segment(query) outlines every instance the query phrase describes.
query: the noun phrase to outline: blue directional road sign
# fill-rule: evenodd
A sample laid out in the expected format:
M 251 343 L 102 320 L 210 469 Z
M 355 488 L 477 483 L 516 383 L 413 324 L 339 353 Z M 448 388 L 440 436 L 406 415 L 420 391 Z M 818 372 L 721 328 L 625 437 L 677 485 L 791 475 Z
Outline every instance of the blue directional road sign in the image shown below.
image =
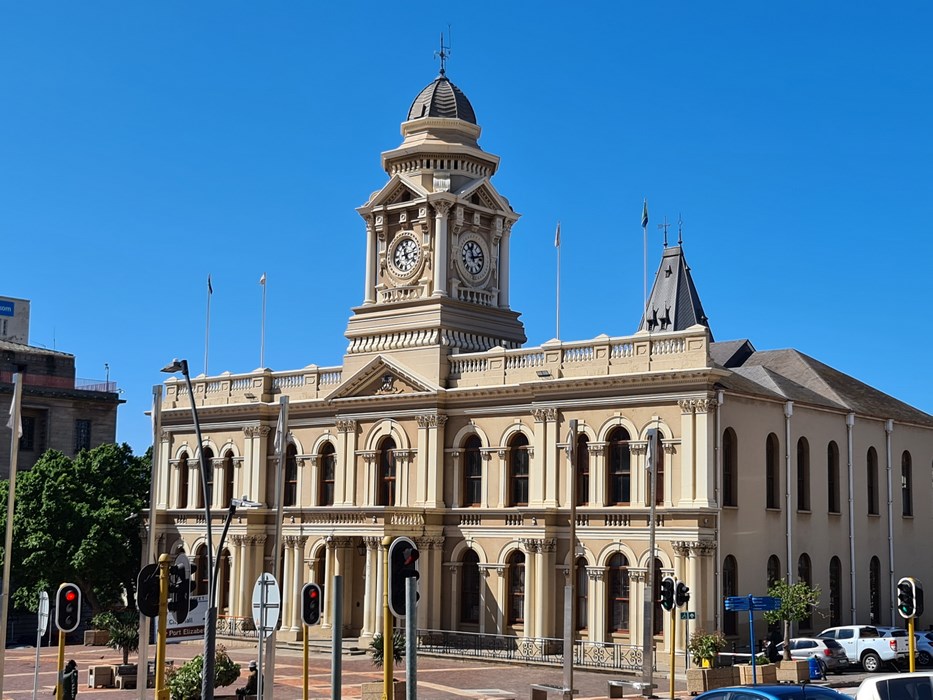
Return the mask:
M 777 597 L 767 596 L 751 596 L 751 610 L 758 611 L 770 611 L 779 609 L 781 605 L 781 599 Z
M 750 610 L 750 596 L 730 596 L 725 599 L 725 609 L 728 611 L 746 611 Z

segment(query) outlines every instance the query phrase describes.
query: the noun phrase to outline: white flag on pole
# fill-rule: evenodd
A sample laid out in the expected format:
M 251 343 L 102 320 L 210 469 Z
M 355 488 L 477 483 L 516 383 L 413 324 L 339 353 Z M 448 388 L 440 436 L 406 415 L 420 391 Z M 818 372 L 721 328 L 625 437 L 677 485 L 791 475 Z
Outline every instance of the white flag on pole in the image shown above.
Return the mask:
M 23 434 L 22 423 L 22 418 L 20 415 L 18 423 L 14 429 L 14 422 L 17 412 L 17 404 L 21 402 L 21 389 L 22 375 L 18 373 L 15 376 L 15 383 L 13 397 L 11 401 L 8 420 L 6 426 L 12 430 L 16 429 L 17 435 L 17 439 L 21 438 Z

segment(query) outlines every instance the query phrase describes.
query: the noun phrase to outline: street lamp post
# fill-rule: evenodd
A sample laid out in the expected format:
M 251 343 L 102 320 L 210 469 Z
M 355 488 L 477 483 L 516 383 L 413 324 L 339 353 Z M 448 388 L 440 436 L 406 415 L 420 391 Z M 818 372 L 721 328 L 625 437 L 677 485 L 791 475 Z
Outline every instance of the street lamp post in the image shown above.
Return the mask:
M 207 544 L 208 606 L 205 622 L 204 645 L 202 673 L 202 692 L 201 696 L 203 700 L 213 700 L 214 694 L 216 634 L 217 613 L 216 600 L 216 581 L 212 535 L 211 494 L 208 488 L 207 467 L 205 460 L 200 424 L 190 377 L 187 360 L 175 360 L 160 370 L 166 373 L 173 374 L 181 372 L 186 382 L 196 436 L 206 525 Z M 232 514 L 228 516 L 227 525 Z

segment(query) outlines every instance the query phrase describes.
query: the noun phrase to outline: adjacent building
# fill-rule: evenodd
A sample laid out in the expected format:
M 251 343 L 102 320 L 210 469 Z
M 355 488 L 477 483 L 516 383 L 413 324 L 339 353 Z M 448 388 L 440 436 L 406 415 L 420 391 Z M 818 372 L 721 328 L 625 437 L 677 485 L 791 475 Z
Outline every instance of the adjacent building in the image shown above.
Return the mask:
M 197 377 L 191 397 L 180 379 L 166 381 L 156 486 L 158 551 L 205 557 L 204 498 L 213 506 L 215 537 L 231 498 L 246 495 L 267 507 L 238 513 L 220 556 L 220 606 L 225 625 L 250 616 L 252 583 L 281 554 L 277 576 L 283 588 L 283 635 L 300 632 L 299 589 L 308 580 L 328 585 L 338 573 L 346 585 L 342 618 L 347 632 L 366 638 L 381 630 L 382 538 L 410 536 L 421 549 L 418 628 L 537 638 L 562 637 L 565 583 L 575 582 L 574 624 L 580 638 L 597 642 L 641 645 L 647 580 L 671 574 L 689 585 L 696 626 L 747 640 L 746 626 L 721 605 L 724 595 L 766 594 L 769 582 L 785 576 L 821 586 L 821 607 L 800 626 L 805 631 L 848 621 L 895 623 L 894 581 L 906 574 L 933 581 L 933 561 L 915 556 L 933 525 L 933 418 L 795 350 L 759 351 L 746 339 L 715 343 L 681 245 L 665 247 L 644 319 L 632 319 L 634 335 L 528 346 L 519 313 L 510 307 L 510 240 L 520 217 L 491 182 L 501 162 L 479 146 L 480 129 L 471 103 L 443 72 L 411 102 L 398 147 L 381 154 L 387 182 L 359 208 L 367 253 L 358 263 L 363 297 L 347 323 L 348 350 L 340 366 Z M 646 468 L 649 435 L 658 434 L 654 529 Z M 276 468 L 284 468 L 282 541 L 275 543 Z M 274 441 L 281 398 L 288 397 L 285 453 L 277 456 Z M 654 631 L 663 650 L 668 616 L 656 614 Z M 189 409 L 195 400 L 204 442 L 196 441 Z M 208 494 L 203 493 L 198 465 L 202 452 L 208 467 Z M 570 543 L 573 511 L 577 544 Z M 648 550 L 653 528 L 657 550 Z
M 0 371 L 0 415 L 4 416 L 0 431 L 0 480 L 9 478 L 10 462 L 8 417 L 13 393 L 13 376 L 17 371 L 23 374 L 22 417 L 22 435 L 19 440 L 17 463 L 18 470 L 29 469 L 47 449 L 54 449 L 72 457 L 80 451 L 115 441 L 117 409 L 122 402 L 113 384 L 108 381 L 76 379 L 74 355 L 29 345 L 29 301 L 0 296 Z

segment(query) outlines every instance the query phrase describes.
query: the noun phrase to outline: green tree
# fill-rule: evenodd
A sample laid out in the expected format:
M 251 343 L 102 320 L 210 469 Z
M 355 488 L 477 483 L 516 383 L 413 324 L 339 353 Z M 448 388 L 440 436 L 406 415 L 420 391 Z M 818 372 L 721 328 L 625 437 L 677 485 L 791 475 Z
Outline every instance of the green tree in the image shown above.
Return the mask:
M 70 581 L 79 585 L 94 614 L 120 606 L 124 595 L 131 607 L 135 607 L 135 579 L 140 566 L 141 543 L 138 528 L 138 517 L 148 502 L 150 475 L 148 460 L 134 456 L 128 445 L 105 444 L 82 452 L 72 459 L 57 451 L 48 450 L 31 469 L 17 474 L 11 578 L 15 581 L 13 600 L 15 607 L 37 611 L 39 593 L 45 589 L 53 599 L 60 583 Z M 0 495 L 5 503 L 10 484 L 0 481 Z M 5 528 L 6 508 L 0 514 L 0 528 Z
M 781 599 L 781 605 L 777 610 L 764 612 L 764 616 L 768 623 L 772 624 L 783 621 L 783 631 L 784 643 L 783 660 L 791 661 L 789 641 L 791 637 L 790 624 L 805 619 L 819 602 L 821 592 L 819 587 L 812 587 L 804 582 L 799 582 L 792 584 L 780 579 L 769 588 L 768 595 Z
M 129 663 L 129 654 L 138 650 L 139 644 L 139 618 L 135 611 L 128 610 L 116 613 L 112 612 L 99 613 L 93 617 L 91 624 L 96 629 L 106 630 L 109 634 L 107 646 L 122 651 L 124 666 Z

